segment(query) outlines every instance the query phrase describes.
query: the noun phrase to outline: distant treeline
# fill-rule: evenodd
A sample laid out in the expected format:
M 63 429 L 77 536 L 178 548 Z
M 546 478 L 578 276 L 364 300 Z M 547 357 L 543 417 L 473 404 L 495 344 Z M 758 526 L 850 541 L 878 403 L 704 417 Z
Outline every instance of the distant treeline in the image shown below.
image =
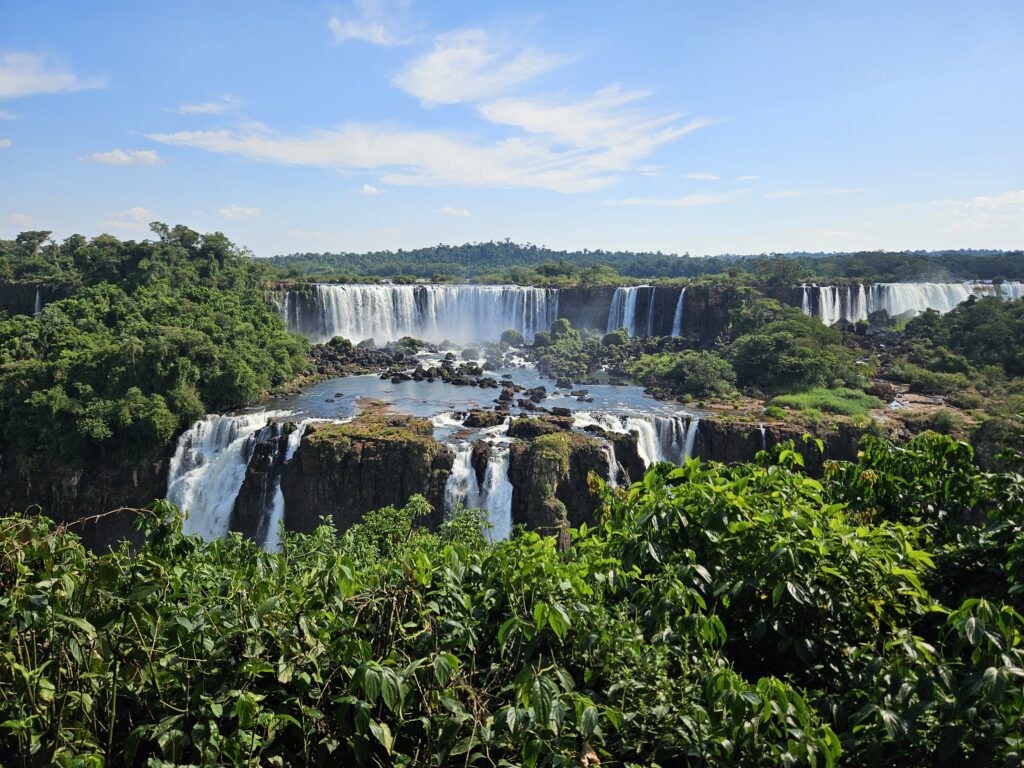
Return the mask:
M 520 245 L 507 240 L 456 246 L 440 245 L 412 250 L 380 251 L 365 253 L 300 253 L 270 258 L 266 263 L 277 276 L 287 279 L 315 278 L 340 280 L 373 277 L 388 278 L 506 280 L 517 282 L 595 278 L 689 278 L 726 273 L 745 272 L 765 277 L 800 279 L 842 279 L 880 281 L 1009 280 L 1024 279 L 1024 251 L 862 252 L 838 254 L 764 254 L 756 256 L 733 255 L 706 257 L 645 252 L 593 250 L 559 251 L 530 244 Z

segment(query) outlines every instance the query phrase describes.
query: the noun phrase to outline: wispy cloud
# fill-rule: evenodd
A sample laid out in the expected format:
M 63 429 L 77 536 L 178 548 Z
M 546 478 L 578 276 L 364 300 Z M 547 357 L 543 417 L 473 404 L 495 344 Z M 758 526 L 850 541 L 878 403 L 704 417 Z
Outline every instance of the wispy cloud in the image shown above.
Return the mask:
M 234 109 L 241 105 L 241 101 L 234 97 L 225 95 L 218 100 L 194 103 L 189 103 L 181 104 L 175 111 L 180 114 L 189 114 L 210 115 L 221 114 Z
M 343 16 L 332 16 L 328 22 L 328 27 L 333 34 L 336 42 L 341 43 L 351 40 L 356 40 L 377 45 L 387 46 L 404 45 L 407 41 L 396 32 L 398 22 L 396 18 L 396 12 L 403 3 L 389 3 L 382 0 L 356 0 L 353 4 L 351 12 Z
M 691 194 L 676 198 L 629 198 L 618 200 L 609 200 L 606 204 L 620 206 L 643 206 L 685 208 L 717 204 L 731 201 L 749 190 L 738 190 L 732 192 L 715 194 L 705 193 Z
M 434 210 L 435 212 L 450 216 L 459 217 L 469 217 L 471 214 L 469 210 L 461 208 L 457 208 L 449 206 L 445 206 Z
M 258 217 L 261 213 L 261 209 L 256 207 L 250 207 L 240 206 L 233 203 L 226 207 L 218 209 L 218 213 L 226 219 L 239 221 L 244 220 L 250 220 Z
M 433 50 L 413 60 L 393 79 L 396 86 L 427 104 L 449 104 L 481 101 L 495 97 L 515 85 L 535 78 L 569 61 L 571 57 L 547 53 L 530 47 L 515 53 L 485 30 L 473 28 L 446 33 L 436 38 Z
M 116 231 L 135 233 L 148 232 L 149 224 L 156 219 L 152 212 L 140 206 L 139 206 L 112 214 L 109 219 L 101 222 L 102 226 L 108 227 Z
M 756 181 L 760 179 L 760 176 L 754 175 L 745 175 L 738 177 L 738 181 L 750 182 L 751 181 Z
M 15 225 L 19 227 L 27 227 L 32 225 L 33 221 L 32 217 L 23 213 L 15 212 L 10 215 L 10 221 Z
M 711 173 L 703 172 L 695 172 L 686 174 L 685 177 L 689 179 L 697 180 L 716 181 L 720 179 L 720 176 Z
M 13 142 L 9 139 L 0 139 L 0 149 L 7 148 L 11 147 Z
M 377 195 L 382 193 L 385 191 L 383 189 L 375 187 L 369 184 L 363 184 L 360 193 L 364 195 Z
M 83 78 L 72 72 L 66 70 L 48 60 L 45 56 L 32 53 L 11 51 L 0 54 L 0 99 L 8 99 L 38 94 L 47 94 L 73 92 L 85 89 L 102 88 L 105 82 L 102 78 L 89 77 Z
M 94 153 L 82 157 L 79 159 L 115 166 L 150 166 L 162 164 L 162 160 L 156 150 L 129 150 L 115 149 L 110 151 Z
M 512 138 L 485 145 L 434 132 L 397 129 L 389 125 L 351 123 L 327 130 L 317 130 L 298 135 L 281 134 L 255 123 L 236 130 L 192 131 L 148 135 L 149 139 L 168 145 L 189 146 L 217 153 L 236 155 L 275 164 L 349 170 L 373 170 L 379 172 L 383 181 L 393 185 L 459 185 L 473 187 L 540 188 L 564 192 L 585 192 L 604 188 L 621 172 L 665 142 L 707 123 L 692 121 L 687 125 L 653 133 L 640 131 L 628 143 L 604 145 L 608 138 L 595 140 L 595 145 L 588 148 L 560 148 L 552 136 Z
M 771 191 L 763 194 L 764 199 L 771 200 L 780 200 L 806 198 L 827 197 L 840 196 L 860 193 L 867 190 L 864 188 L 854 188 L 834 187 L 814 190 L 802 190 L 794 189 Z
M 18 119 L 20 117 L 13 113 L 1 110 L 0 111 L 0 121 L 5 121 Z
M 989 196 L 977 196 L 965 201 L 951 201 L 947 203 L 953 214 L 953 228 L 963 230 L 977 230 L 991 227 L 1019 223 L 1024 226 L 1024 190 L 1012 190 L 997 195 Z

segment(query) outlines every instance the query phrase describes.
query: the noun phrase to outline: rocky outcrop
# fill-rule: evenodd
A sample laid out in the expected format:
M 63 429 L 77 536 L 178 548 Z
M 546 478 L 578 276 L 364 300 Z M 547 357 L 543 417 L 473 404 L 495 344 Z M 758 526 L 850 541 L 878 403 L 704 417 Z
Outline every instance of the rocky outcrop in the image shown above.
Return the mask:
M 256 444 L 246 470 L 246 475 L 235 502 L 229 525 L 230 530 L 239 532 L 261 544 L 267 540 L 269 519 L 268 512 L 273 502 L 272 496 L 283 469 L 288 443 L 288 434 L 296 426 L 289 423 L 276 430 L 268 430 L 271 434 L 268 439 L 262 440 Z
M 314 530 L 324 516 L 331 517 L 340 532 L 360 521 L 366 513 L 390 505 L 403 506 L 413 494 L 423 494 L 434 508 L 435 514 L 429 524 L 439 524 L 443 511 L 443 491 L 454 457 L 449 448 L 434 439 L 430 420 L 390 414 L 366 414 L 346 424 L 313 424 L 308 427 L 292 461 L 285 465 L 282 473 L 281 486 L 285 501 L 285 525 L 288 530 L 307 532 Z
M 510 449 L 509 479 L 513 487 L 512 506 L 512 521 L 533 530 L 556 534 L 567 526 L 576 527 L 583 523 L 595 523 L 595 511 L 600 503 L 599 497 L 589 489 L 588 476 L 591 471 L 601 477 L 607 477 L 608 464 L 605 452 L 599 440 L 579 433 L 557 433 L 544 435 L 527 442 L 515 442 Z

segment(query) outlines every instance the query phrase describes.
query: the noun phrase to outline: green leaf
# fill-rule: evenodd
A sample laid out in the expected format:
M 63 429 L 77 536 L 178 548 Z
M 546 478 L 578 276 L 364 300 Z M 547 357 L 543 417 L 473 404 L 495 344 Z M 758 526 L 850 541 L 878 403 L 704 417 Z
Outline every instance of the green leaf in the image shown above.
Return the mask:
M 385 749 L 388 754 L 392 754 L 393 748 L 393 743 L 394 739 L 389 727 L 386 723 L 371 720 L 369 723 L 369 728 L 372 734 Z

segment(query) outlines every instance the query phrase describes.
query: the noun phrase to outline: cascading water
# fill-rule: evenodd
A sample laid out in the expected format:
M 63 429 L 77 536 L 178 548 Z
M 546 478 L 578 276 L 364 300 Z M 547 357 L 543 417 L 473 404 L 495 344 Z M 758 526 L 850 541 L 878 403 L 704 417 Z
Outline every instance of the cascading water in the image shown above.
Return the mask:
M 909 313 L 918 314 L 928 309 L 946 313 L 971 297 L 994 296 L 1010 301 L 1024 297 L 1024 283 L 1016 282 L 997 284 L 978 282 L 955 283 L 878 283 L 869 285 L 859 284 L 855 286 L 803 286 L 801 309 L 807 315 L 816 315 L 825 325 L 832 325 L 842 320 L 852 324 L 867 319 L 871 313 L 884 310 L 892 317 Z M 811 298 L 811 290 L 817 291 L 817 308 L 816 313 Z
M 278 552 L 281 548 L 281 525 L 284 518 L 285 502 L 281 486 L 281 477 L 279 473 L 275 476 L 271 504 L 260 527 L 260 531 L 257 537 L 257 541 L 262 543 L 263 549 L 268 552 Z M 315 420 L 305 419 L 296 425 L 295 429 L 288 435 L 287 444 L 283 463 L 291 462 L 300 444 L 307 426 Z
M 619 287 L 614 290 L 609 311 L 606 332 L 611 332 L 624 327 L 630 336 L 634 335 L 636 304 L 639 291 L 639 287 Z
M 283 312 L 286 328 L 307 335 L 313 342 L 324 342 L 338 335 L 356 341 L 372 338 L 379 342 L 391 341 L 406 336 L 437 342 L 448 340 L 459 342 L 496 339 L 506 330 L 515 329 L 528 338 L 549 327 L 558 316 L 558 289 L 512 286 L 438 285 L 353 285 L 317 284 L 310 298 L 286 296 Z
M 685 291 L 685 287 L 682 287 L 675 309 L 671 334 L 673 336 L 680 336 L 682 331 Z
M 636 415 L 619 416 L 611 414 L 580 411 L 574 414 L 573 427 L 579 429 L 595 426 L 609 432 L 624 433 L 636 433 L 638 454 L 646 466 L 665 461 L 679 465 L 692 456 L 699 424 L 699 417 L 686 415 L 682 416 Z
M 630 336 L 646 335 L 651 336 L 654 332 L 654 315 L 656 287 L 652 286 L 617 287 L 613 293 L 606 326 L 606 332 L 611 332 L 620 328 L 625 328 Z M 647 297 L 646 314 L 642 320 L 638 322 L 637 313 L 637 304 L 642 291 Z
M 453 465 L 446 482 L 444 493 L 444 503 L 446 515 L 451 515 L 460 504 L 466 508 L 479 508 L 480 491 L 475 470 L 472 465 L 472 442 L 465 442 L 457 445 Z
M 198 421 L 180 437 L 169 467 L 167 498 L 187 514 L 183 527 L 184 533 L 202 536 L 206 540 L 221 538 L 227 534 L 231 515 L 256 443 L 272 436 L 269 432 L 280 428 L 277 424 L 268 423 L 270 419 L 287 415 L 284 411 L 234 415 L 210 415 Z
M 492 528 L 489 533 L 490 540 L 496 541 L 508 538 L 511 534 L 512 523 L 511 510 L 513 487 L 508 477 L 510 451 L 507 446 L 495 446 L 492 450 L 485 475 L 483 485 L 479 490 L 481 508 L 485 510 Z
M 33 316 L 38 317 L 42 313 L 43 305 L 41 291 L 42 290 L 37 286 L 35 293 Z

